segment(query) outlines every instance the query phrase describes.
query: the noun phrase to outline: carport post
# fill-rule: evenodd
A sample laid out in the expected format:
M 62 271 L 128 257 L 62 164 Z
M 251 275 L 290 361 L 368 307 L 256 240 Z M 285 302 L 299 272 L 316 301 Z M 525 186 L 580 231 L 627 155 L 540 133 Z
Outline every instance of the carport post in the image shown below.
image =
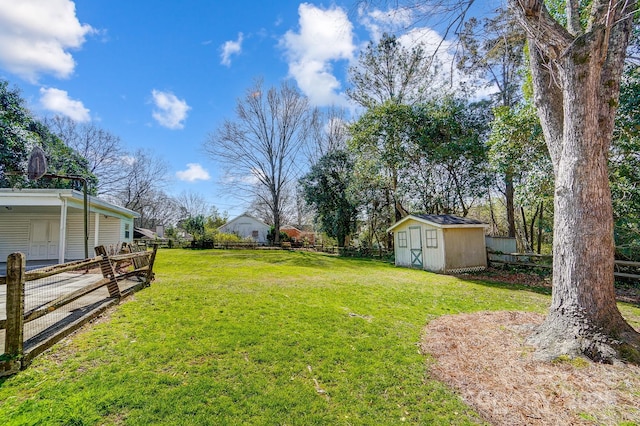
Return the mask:
M 24 305 L 24 297 L 26 258 L 23 253 L 11 253 L 7 259 L 7 265 L 6 280 L 7 284 L 6 317 L 5 353 L 13 357 L 23 356 Z

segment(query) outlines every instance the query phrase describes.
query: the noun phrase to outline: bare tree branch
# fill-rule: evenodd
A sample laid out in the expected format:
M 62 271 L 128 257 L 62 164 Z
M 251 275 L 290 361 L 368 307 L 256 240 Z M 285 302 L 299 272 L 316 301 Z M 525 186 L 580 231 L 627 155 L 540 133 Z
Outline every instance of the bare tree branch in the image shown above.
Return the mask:
M 210 134 L 204 145 L 206 152 L 224 165 L 228 186 L 260 199 L 270 206 L 274 225 L 278 232 L 280 227 L 283 205 L 287 189 L 296 180 L 301 151 L 306 144 L 313 118 L 307 99 L 303 96 L 289 83 L 284 83 L 278 88 L 270 88 L 265 94 L 260 80 L 248 91 L 244 98 L 238 100 L 236 108 L 236 119 L 226 120 L 217 132 Z M 279 232 L 275 234 L 278 243 Z

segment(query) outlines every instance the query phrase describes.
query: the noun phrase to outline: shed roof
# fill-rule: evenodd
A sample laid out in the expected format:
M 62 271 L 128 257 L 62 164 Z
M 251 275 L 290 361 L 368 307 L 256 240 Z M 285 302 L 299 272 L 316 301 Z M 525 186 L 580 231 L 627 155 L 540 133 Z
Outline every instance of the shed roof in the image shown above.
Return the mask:
M 388 229 L 387 232 L 392 232 L 399 226 L 411 219 L 441 228 L 482 228 L 486 226 L 486 224 L 478 220 L 447 214 L 442 215 L 428 214 L 411 214 L 406 216 L 397 222 Z
M 447 214 L 440 215 L 430 214 L 416 214 L 411 216 L 418 217 L 437 224 L 444 225 L 461 225 L 484 224 L 483 222 L 473 219 Z

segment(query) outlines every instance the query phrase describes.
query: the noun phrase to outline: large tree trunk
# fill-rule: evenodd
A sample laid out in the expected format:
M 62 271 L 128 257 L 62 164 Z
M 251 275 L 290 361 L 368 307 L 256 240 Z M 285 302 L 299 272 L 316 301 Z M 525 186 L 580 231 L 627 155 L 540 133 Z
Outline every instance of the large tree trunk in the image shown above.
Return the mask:
M 570 19 L 569 29 L 565 30 L 553 21 L 541 1 L 532 1 L 515 5 L 521 13 L 521 20 L 529 31 L 531 63 L 535 100 L 554 167 L 555 176 L 553 285 L 552 302 L 547 318 L 530 340 L 537 348 L 539 357 L 550 359 L 562 355 L 584 355 L 596 361 L 609 362 L 619 359 L 640 363 L 640 335 L 625 322 L 616 305 L 613 270 L 614 262 L 613 218 L 607 168 L 607 157 L 611 141 L 624 55 L 631 23 L 624 22 L 624 11 L 610 11 L 621 20 L 608 26 L 595 24 L 582 34 L 576 22 Z

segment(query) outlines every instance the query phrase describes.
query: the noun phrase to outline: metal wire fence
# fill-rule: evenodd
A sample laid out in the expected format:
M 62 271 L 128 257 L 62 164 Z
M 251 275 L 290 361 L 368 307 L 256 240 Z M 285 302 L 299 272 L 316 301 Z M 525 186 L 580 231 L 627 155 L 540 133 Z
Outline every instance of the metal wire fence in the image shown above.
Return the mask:
M 24 255 L 16 252 L 7 259 L 7 276 L 0 276 L 0 349 L 4 348 L 4 353 L 0 352 L 0 375 L 12 373 L 27 364 L 37 355 L 119 300 L 122 296 L 148 285 L 153 278 L 153 268 L 157 246 L 151 251 L 137 252 L 137 248 L 127 247 L 127 253 L 109 256 L 105 247 L 96 247 L 97 258 L 51 266 L 26 272 Z

